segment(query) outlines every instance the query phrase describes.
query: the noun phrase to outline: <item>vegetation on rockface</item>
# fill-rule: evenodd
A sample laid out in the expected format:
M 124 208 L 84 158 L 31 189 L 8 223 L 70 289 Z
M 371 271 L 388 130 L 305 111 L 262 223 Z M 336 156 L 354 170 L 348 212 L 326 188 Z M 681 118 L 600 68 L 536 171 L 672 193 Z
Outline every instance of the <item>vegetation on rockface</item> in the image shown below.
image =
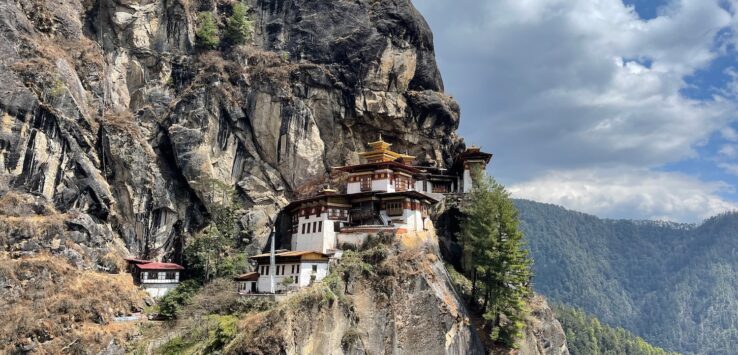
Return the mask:
M 252 39 L 254 29 L 252 21 L 248 18 L 247 11 L 247 7 L 239 1 L 232 4 L 231 15 L 225 21 L 225 25 L 223 43 L 226 46 L 233 46 L 245 44 Z M 212 12 L 202 12 L 198 14 L 198 25 L 195 33 L 198 47 L 205 49 L 217 49 L 221 44 L 221 38 L 215 16 Z
M 181 307 L 189 303 L 191 298 L 198 290 L 200 286 L 195 280 L 187 280 L 179 284 L 179 285 L 164 296 L 159 299 L 157 303 L 158 313 L 160 316 L 171 319 L 176 318 L 178 312 L 180 311 Z
M 232 14 L 227 20 L 226 27 L 226 38 L 231 45 L 239 45 L 244 44 L 251 39 L 253 32 L 253 23 L 248 19 L 246 7 L 242 3 L 238 2 L 233 5 Z
M 211 12 L 203 12 L 198 15 L 198 19 L 199 25 L 196 34 L 197 42 L 200 47 L 206 49 L 216 49 L 220 43 L 219 33 Z
M 351 303 L 347 296 L 346 290 L 349 280 L 359 277 L 376 277 L 378 272 L 388 273 L 380 265 L 389 254 L 388 247 L 394 236 L 381 234 L 368 239 L 360 251 L 347 251 L 329 275 L 319 283 L 295 293 L 290 299 L 278 306 L 264 298 L 242 297 L 236 293 L 234 283 L 227 279 L 216 279 L 200 288 L 197 284 L 185 282 L 159 301 L 160 313 L 177 319 L 156 336 L 169 338 L 154 352 L 162 354 L 187 354 L 221 352 L 227 348 L 236 349 L 258 347 L 258 341 L 238 331 L 240 319 L 255 317 L 259 319 L 281 319 L 287 310 L 302 310 L 298 313 L 329 308 L 335 305 L 342 307 L 346 313 L 351 313 Z M 354 329 L 342 337 L 342 346 L 349 348 L 359 340 Z M 259 331 L 264 329 L 254 328 L 241 324 L 240 329 L 246 328 L 246 332 Z M 142 347 L 153 339 L 147 338 L 140 341 Z M 136 353 L 143 353 L 144 349 L 137 349 Z
M 214 194 L 223 195 L 218 199 L 222 202 L 212 204 L 210 208 L 210 223 L 187 244 L 184 249 L 184 260 L 190 277 L 204 283 L 216 278 L 233 276 L 250 269 L 245 253 L 239 250 L 247 231 L 239 230 L 238 219 L 240 215 L 240 206 L 231 189 L 214 185 Z
M 534 285 L 536 290 L 552 300 L 580 308 L 607 324 L 624 328 L 662 348 L 687 354 L 734 354 L 738 344 L 738 268 L 735 251 L 738 247 L 738 213 L 726 214 L 709 219 L 698 226 L 663 222 L 607 220 L 547 204 L 518 200 L 516 204 L 520 210 L 521 227 L 527 238 L 534 261 Z
M 468 301 L 473 309 L 479 309 L 485 320 L 491 339 L 504 346 L 514 348 L 522 335 L 524 320 L 527 314 L 526 300 L 532 293 L 530 286 L 531 275 L 529 258 L 523 244 L 523 235 L 518 229 L 517 211 L 504 187 L 490 178 L 485 178 L 477 171 L 474 175 L 475 186 L 462 208 L 463 216 L 459 238 L 463 249 L 462 265 L 464 275 L 471 280 Z
M 667 355 L 676 354 L 651 345 L 641 338 L 620 327 L 616 328 L 610 327 L 602 323 L 596 318 L 578 309 L 568 307 L 560 304 L 553 307 L 557 319 L 565 330 L 568 348 L 571 355 L 604 355 L 608 354 L 649 355 Z
M 266 311 L 274 307 L 274 302 L 261 298 L 248 298 L 242 297 L 235 292 L 235 283 L 228 279 L 221 279 L 214 280 L 202 287 L 196 284 L 177 288 L 161 299 L 158 306 L 163 314 L 162 307 L 170 307 L 174 309 L 175 319 L 170 322 L 163 323 L 163 327 L 158 329 L 153 328 L 142 331 L 144 338 L 140 339 L 137 346 L 130 350 L 137 354 L 145 354 L 150 343 L 166 339 L 162 344 L 151 349 L 158 354 L 193 354 L 218 352 L 235 337 L 239 319 L 248 314 Z

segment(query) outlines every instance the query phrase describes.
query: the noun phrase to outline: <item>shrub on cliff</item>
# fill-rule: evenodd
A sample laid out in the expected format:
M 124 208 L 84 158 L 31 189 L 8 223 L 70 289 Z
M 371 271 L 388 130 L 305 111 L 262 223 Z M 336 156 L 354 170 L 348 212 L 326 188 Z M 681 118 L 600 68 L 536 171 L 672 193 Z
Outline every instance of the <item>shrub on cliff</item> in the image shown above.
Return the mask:
M 170 319 L 174 319 L 182 306 L 188 304 L 195 293 L 196 293 L 200 286 L 194 280 L 188 280 L 181 283 L 174 289 L 161 298 L 158 303 L 159 315 Z
M 242 3 L 238 2 L 233 5 L 232 15 L 227 19 L 226 37 L 231 45 L 238 45 L 246 43 L 246 41 L 250 40 L 253 32 L 253 24 L 247 17 L 246 12 L 246 8 Z
M 243 232 L 238 226 L 238 222 L 241 205 L 234 196 L 231 188 L 212 183 L 210 187 L 213 195 L 222 195 L 222 203 L 213 204 L 209 209 L 210 221 L 208 226 L 194 236 L 184 248 L 184 259 L 190 276 L 204 283 L 220 277 L 229 277 L 249 269 L 246 257 L 239 249 L 239 244 L 242 240 Z
M 218 30 L 213 18 L 212 13 L 208 12 L 203 12 L 198 15 L 198 20 L 199 26 L 196 32 L 197 43 L 200 48 L 207 49 L 216 49 L 220 42 L 218 34 Z

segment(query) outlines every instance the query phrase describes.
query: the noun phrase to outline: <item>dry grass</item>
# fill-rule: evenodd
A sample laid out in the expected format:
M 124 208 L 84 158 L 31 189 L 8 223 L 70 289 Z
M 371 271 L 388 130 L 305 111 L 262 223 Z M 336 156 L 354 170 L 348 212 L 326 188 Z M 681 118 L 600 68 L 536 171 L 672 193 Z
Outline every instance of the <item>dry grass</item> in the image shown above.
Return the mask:
M 98 352 L 115 340 L 120 344 L 134 336 L 137 328 L 134 323 L 112 323 L 112 317 L 143 309 L 145 293 L 133 285 L 130 275 L 124 274 L 114 275 L 76 269 L 58 257 L 42 254 L 33 257 L 16 259 L 0 257 L 0 312 L 4 319 L 12 319 L 17 321 L 0 323 L 0 352 L 12 352 L 22 347 L 34 347 L 36 352 L 42 354 L 56 354 L 64 350 L 73 353 L 80 351 Z
M 0 196 L 0 244 L 7 250 L 18 250 L 17 244 L 27 240 L 35 239 L 50 240 L 61 237 L 66 229 L 64 222 L 66 215 L 58 213 L 45 199 L 26 194 L 22 194 L 10 191 Z
M 146 139 L 138 123 L 132 113 L 128 111 L 124 111 L 119 113 L 110 112 L 106 112 L 102 122 L 105 129 L 114 132 L 123 134 L 131 137 L 133 141 L 141 141 Z

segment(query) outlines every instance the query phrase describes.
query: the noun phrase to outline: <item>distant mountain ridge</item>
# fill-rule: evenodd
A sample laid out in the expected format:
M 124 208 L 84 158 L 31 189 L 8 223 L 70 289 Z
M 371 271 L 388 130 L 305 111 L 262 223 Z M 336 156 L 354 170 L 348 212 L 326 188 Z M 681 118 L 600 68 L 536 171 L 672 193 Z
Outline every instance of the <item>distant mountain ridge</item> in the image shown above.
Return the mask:
M 521 226 L 528 240 L 534 263 L 534 289 L 555 302 L 561 302 L 581 308 L 608 324 L 625 328 L 657 346 L 687 354 L 734 354 L 738 346 L 738 273 L 738 213 L 726 213 L 709 219 L 698 225 L 656 221 L 611 220 L 569 210 L 559 206 L 524 200 L 515 200 L 520 213 Z

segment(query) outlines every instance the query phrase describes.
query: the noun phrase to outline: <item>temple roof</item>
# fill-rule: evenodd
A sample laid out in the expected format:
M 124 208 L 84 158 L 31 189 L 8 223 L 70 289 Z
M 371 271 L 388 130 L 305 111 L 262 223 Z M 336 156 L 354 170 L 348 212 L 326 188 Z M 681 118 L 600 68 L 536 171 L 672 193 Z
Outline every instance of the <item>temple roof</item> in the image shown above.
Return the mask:
M 332 168 L 335 170 L 347 172 L 366 171 L 371 171 L 383 168 L 387 168 L 397 170 L 403 170 L 410 173 L 418 173 L 421 171 L 416 168 L 396 161 L 383 161 L 379 162 L 375 162 Z
M 173 263 L 167 263 L 151 261 L 147 263 L 141 263 L 135 264 L 137 268 L 144 270 L 184 270 L 183 266 Z
M 358 154 L 361 158 L 365 159 L 367 163 L 375 163 L 399 161 L 408 164 L 416 157 L 410 155 L 397 153 L 389 149 L 392 144 L 384 141 L 380 135 L 378 141 L 368 143 L 372 150 Z
M 455 171 L 463 170 L 465 168 L 463 166 L 466 161 L 474 160 L 478 160 L 483 161 L 485 165 L 489 163 L 493 155 L 490 153 L 482 152 L 479 147 L 471 146 L 464 151 L 459 154 L 456 158 L 453 165 L 452 170 Z
M 330 255 L 315 251 L 283 251 L 285 252 L 275 253 L 275 261 L 277 262 L 286 260 L 291 261 L 303 260 L 308 261 L 327 261 L 330 257 Z M 260 263 L 267 262 L 271 255 L 271 253 L 263 253 L 250 257 L 249 259 L 255 260 Z
M 236 281 L 257 281 L 260 275 L 259 273 L 255 272 L 248 272 L 250 273 L 245 273 L 237 276 L 233 278 L 235 282 Z
M 283 208 L 286 212 L 292 210 L 303 204 L 311 202 L 318 201 L 328 198 L 343 199 L 347 204 L 351 204 L 351 200 L 374 196 L 382 198 L 401 196 L 423 200 L 433 203 L 439 202 L 434 198 L 429 196 L 418 191 L 412 190 L 408 190 L 406 191 L 391 192 L 379 191 L 369 191 L 350 194 L 319 195 L 299 200 L 293 201 Z

